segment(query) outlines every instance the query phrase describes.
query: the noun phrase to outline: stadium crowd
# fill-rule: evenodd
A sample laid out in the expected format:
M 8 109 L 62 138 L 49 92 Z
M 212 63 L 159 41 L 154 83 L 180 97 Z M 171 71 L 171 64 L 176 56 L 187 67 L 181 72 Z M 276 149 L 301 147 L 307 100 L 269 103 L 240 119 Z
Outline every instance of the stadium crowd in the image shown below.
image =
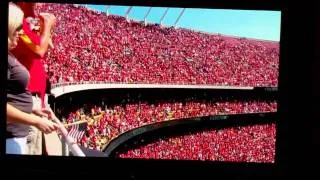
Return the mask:
M 38 4 L 36 11 L 48 12 L 56 14 L 57 22 L 52 37 L 54 48 L 49 50 L 44 59 L 51 83 L 94 81 L 101 81 L 113 83 L 183 84 L 205 84 L 227 86 L 257 86 L 276 87 L 278 83 L 279 43 L 251 40 L 244 38 L 234 38 L 216 34 L 206 34 L 183 28 L 161 27 L 157 24 L 150 24 L 145 27 L 143 22 L 127 21 L 124 17 L 106 14 L 90 10 L 84 7 L 67 4 Z M 110 107 L 101 107 L 90 105 L 86 108 L 81 108 L 64 118 L 64 123 L 70 123 L 81 120 L 88 121 L 87 132 L 79 142 L 82 146 L 101 151 L 112 139 L 129 130 L 148 124 L 162 121 L 211 115 L 262 112 L 275 112 L 277 107 L 276 102 L 263 102 L 255 101 L 239 102 L 235 101 L 219 102 L 192 102 L 170 102 L 151 104 L 144 102 L 136 104 L 117 105 Z M 213 160 L 263 162 L 273 162 L 275 150 L 275 124 L 200 132 L 184 136 L 156 142 L 120 155 L 120 157 L 177 159 L 190 159 Z
M 197 32 L 188 29 L 168 27 L 161 27 L 156 24 L 150 24 L 146 26 L 141 22 L 137 22 L 132 20 L 128 22 L 124 17 L 112 15 L 108 16 L 104 13 L 93 11 L 84 7 L 65 4 L 41 4 L 37 6 L 37 11 L 41 11 L 54 13 L 57 18 L 57 24 L 52 37 L 55 48 L 48 52 L 45 63 L 48 68 L 52 83 L 91 81 L 97 81 L 129 83 L 154 83 L 177 84 L 204 84 L 234 86 L 273 86 L 277 86 L 279 55 L 279 43 L 266 42 L 241 38 L 233 38 L 220 35 L 214 35 Z
M 258 125 L 223 129 L 217 130 L 208 130 L 176 137 L 169 137 L 158 140 L 157 141 L 135 149 L 117 155 L 122 158 L 132 158 L 155 159 L 165 159 L 188 160 L 207 160 L 222 161 L 245 162 L 259 162 L 270 163 L 274 162 L 275 150 L 275 124 L 268 124 L 264 125 Z
M 275 101 L 269 102 L 250 101 L 246 102 L 229 101 L 223 102 L 204 102 L 191 101 L 186 103 L 178 102 L 163 102 L 155 104 L 151 104 L 146 102 L 141 102 L 136 104 L 116 105 L 112 107 L 107 107 L 103 108 L 91 105 L 86 105 L 73 113 L 70 113 L 68 118 L 63 118 L 65 123 L 71 123 L 82 120 L 88 120 L 87 133 L 79 142 L 83 146 L 98 150 L 102 150 L 105 145 L 120 134 L 138 127 L 149 124 L 164 121 L 186 118 L 199 117 L 213 115 L 248 113 L 269 112 L 275 112 L 277 109 L 277 105 Z

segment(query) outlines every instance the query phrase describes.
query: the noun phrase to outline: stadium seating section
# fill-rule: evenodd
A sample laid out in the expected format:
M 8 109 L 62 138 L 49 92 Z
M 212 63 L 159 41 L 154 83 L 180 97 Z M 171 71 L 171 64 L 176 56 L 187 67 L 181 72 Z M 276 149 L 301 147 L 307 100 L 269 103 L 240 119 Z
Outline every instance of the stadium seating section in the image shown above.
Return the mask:
M 87 133 L 79 143 L 84 146 L 93 149 L 100 150 L 115 137 L 125 132 L 144 125 L 170 120 L 186 118 L 198 117 L 214 115 L 248 113 L 267 112 L 275 112 L 277 108 L 276 102 L 260 102 L 256 101 L 246 102 L 239 102 L 235 101 L 225 102 L 203 102 L 191 101 L 186 103 L 178 102 L 173 103 L 168 102 L 164 103 L 152 104 L 141 102 L 137 104 L 128 104 L 124 106 L 118 105 L 111 107 L 101 107 L 85 105 L 85 107 L 78 110 L 73 113 L 70 113 L 68 117 L 64 119 L 64 123 L 70 123 L 81 120 L 88 120 Z
M 218 130 L 211 130 L 170 138 L 161 139 L 156 142 L 148 144 L 139 148 L 130 150 L 127 152 L 119 155 L 119 157 L 124 158 L 162 159 L 191 160 L 207 160 L 220 161 L 243 162 L 256 162 L 273 163 L 275 155 L 275 124 L 269 124 L 267 125 L 257 125 L 245 127 L 241 127 Z
M 124 17 L 106 14 L 67 4 L 39 4 L 36 9 L 37 13 L 42 12 L 50 12 L 55 14 L 57 18 L 57 24 L 53 34 L 54 49 L 50 49 L 45 58 L 45 64 L 47 68 L 51 83 L 79 82 L 88 81 L 101 81 L 109 83 L 182 84 L 201 84 L 227 86 L 278 87 L 279 43 L 241 38 L 230 37 L 218 34 L 210 34 L 182 28 L 162 27 L 157 24 L 149 24 L 145 26 L 143 22 L 127 21 Z M 277 108 L 276 102 L 252 101 L 243 102 L 235 101 L 212 102 L 208 101 L 195 101 L 185 102 L 165 102 L 152 104 L 144 102 L 108 107 L 99 107 L 92 105 L 86 105 L 64 118 L 64 123 L 69 123 L 81 120 L 88 119 L 87 134 L 78 142 L 83 146 L 93 149 L 100 150 L 111 140 L 122 133 L 147 124 L 170 120 L 211 115 L 262 112 L 275 112 Z M 137 149 L 132 149 L 118 156 L 122 158 L 193 159 L 207 160 L 263 162 L 273 162 L 275 151 L 275 124 L 240 127 L 218 130 L 210 130 L 173 138 L 162 139 Z M 84 110 L 90 108 L 92 112 Z
M 144 23 L 132 21 L 128 22 L 124 17 L 95 12 L 84 7 L 76 7 L 72 5 L 47 4 L 38 6 L 37 11 L 44 11 L 54 13 L 57 17 L 57 24 L 53 36 L 54 49 L 49 51 L 45 62 L 48 67 L 52 83 L 65 82 L 100 81 L 126 83 L 205 84 L 227 86 L 256 86 L 276 87 L 278 83 L 279 43 L 253 40 L 242 38 L 233 38 L 220 35 L 207 34 L 181 28 L 175 29 L 171 27 L 161 27 L 156 24 L 144 26 Z

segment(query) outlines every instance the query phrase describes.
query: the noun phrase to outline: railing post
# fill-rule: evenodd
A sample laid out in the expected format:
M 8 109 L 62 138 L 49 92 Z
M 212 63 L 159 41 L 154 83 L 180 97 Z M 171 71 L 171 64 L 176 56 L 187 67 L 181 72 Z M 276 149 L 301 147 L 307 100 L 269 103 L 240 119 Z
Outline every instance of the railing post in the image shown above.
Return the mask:
M 62 142 L 62 155 L 65 156 L 69 156 L 69 149 L 65 138 L 63 137 L 61 138 Z

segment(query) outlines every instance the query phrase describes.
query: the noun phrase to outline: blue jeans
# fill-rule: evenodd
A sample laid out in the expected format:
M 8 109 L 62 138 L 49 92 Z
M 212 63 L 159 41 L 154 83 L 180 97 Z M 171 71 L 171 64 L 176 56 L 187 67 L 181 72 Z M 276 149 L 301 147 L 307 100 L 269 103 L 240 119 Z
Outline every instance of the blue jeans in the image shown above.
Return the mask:
M 17 137 L 15 138 L 10 138 L 6 139 L 6 154 L 20 154 L 22 155 L 27 154 L 27 138 L 25 137 Z

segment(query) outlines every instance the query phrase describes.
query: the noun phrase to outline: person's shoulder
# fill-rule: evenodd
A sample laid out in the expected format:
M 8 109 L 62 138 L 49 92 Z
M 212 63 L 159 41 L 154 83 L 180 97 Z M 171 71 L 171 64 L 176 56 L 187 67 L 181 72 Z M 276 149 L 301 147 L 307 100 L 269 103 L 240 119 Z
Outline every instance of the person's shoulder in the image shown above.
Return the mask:
M 8 63 L 11 64 L 15 62 L 16 61 L 16 57 L 10 52 L 8 52 Z
M 11 58 L 15 58 L 13 54 L 9 51 L 8 52 L 8 59 Z

